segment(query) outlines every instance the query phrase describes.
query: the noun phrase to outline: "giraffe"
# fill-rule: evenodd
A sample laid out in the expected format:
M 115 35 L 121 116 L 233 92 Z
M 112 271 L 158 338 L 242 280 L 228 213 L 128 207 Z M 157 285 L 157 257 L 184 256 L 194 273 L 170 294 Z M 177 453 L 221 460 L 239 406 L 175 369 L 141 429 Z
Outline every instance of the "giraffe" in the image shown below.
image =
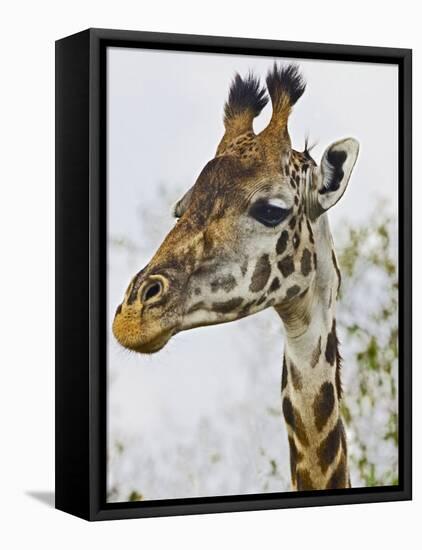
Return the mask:
M 194 184 L 176 204 L 174 210 L 176 222 L 147 266 L 133 277 L 113 320 L 113 332 L 120 345 L 141 353 L 159 352 L 176 333 L 198 327 L 233 321 L 271 307 L 275 308 L 284 328 L 284 351 L 281 381 L 281 407 L 288 433 L 292 491 L 350 488 L 346 436 L 340 412 L 342 392 L 335 310 L 341 279 L 326 212 L 343 196 L 358 155 L 359 143 L 352 137 L 334 142 L 326 149 L 318 166 L 305 143 L 304 152 L 292 149 L 287 123 L 292 109 L 305 90 L 306 84 L 298 66 L 273 64 L 267 75 L 265 89 L 251 72 L 245 77 L 235 74 L 224 109 L 224 133 L 214 157 L 205 166 Z M 271 98 L 272 118 L 263 132 L 255 134 L 252 123 Z

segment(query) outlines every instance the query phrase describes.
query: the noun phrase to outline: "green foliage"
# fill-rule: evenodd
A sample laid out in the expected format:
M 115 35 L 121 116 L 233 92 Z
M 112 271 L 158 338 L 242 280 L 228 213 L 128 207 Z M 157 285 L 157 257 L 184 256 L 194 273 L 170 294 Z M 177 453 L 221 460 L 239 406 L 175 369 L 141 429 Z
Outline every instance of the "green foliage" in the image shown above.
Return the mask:
M 397 412 L 398 358 L 398 288 L 396 251 L 397 247 L 397 229 L 392 219 L 382 214 L 374 215 L 370 224 L 360 228 L 349 228 L 343 240 L 345 244 L 340 250 L 339 261 L 343 276 L 343 281 L 339 309 L 339 322 L 343 339 L 342 351 L 345 356 L 343 372 L 352 371 L 355 376 L 347 381 L 342 410 L 350 441 L 350 456 L 351 468 L 360 479 L 357 484 L 370 486 L 398 484 L 398 416 Z
M 129 495 L 127 500 L 130 502 L 134 502 L 143 500 L 143 495 L 139 493 L 135 490 L 133 490 Z

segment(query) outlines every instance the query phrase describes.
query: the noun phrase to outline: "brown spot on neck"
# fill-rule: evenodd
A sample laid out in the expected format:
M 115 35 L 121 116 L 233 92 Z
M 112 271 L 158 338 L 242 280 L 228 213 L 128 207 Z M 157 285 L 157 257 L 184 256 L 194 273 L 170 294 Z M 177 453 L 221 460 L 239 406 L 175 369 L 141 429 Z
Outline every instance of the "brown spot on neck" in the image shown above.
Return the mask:
M 330 489 L 349 488 L 350 484 L 347 465 L 347 456 L 343 453 L 340 458 L 339 462 L 337 466 L 332 473 L 326 485 L 326 489 Z
M 313 483 L 309 471 L 304 469 L 297 469 L 296 472 L 296 476 L 297 490 L 300 491 L 314 490 L 316 488 Z
M 310 251 L 306 248 L 305 248 L 302 255 L 301 262 L 301 271 L 304 276 L 308 276 L 312 269 L 312 265 L 311 260 L 312 257 Z
M 305 427 L 301 416 L 298 410 L 293 406 L 291 401 L 289 397 L 285 396 L 283 399 L 283 412 L 286 423 L 290 426 L 293 431 L 301 444 L 305 447 L 309 446 L 309 442 Z
M 293 257 L 289 255 L 284 258 L 280 261 L 278 263 L 278 267 L 285 278 L 292 274 L 294 271 L 294 264 Z
M 302 389 L 303 385 L 302 380 L 302 376 L 301 374 L 292 361 L 290 361 L 290 371 L 293 387 L 296 391 L 300 391 Z
M 341 419 L 339 418 L 333 429 L 329 432 L 325 439 L 323 440 L 318 448 L 317 453 L 321 470 L 324 475 L 336 457 L 340 447 L 342 427 L 343 428 Z
M 337 394 L 339 401 L 342 396 L 341 373 L 341 362 L 342 358 L 339 349 L 339 341 L 337 336 L 336 325 L 336 321 L 334 318 L 331 330 L 327 337 L 327 340 L 325 353 L 325 357 L 327 361 L 330 365 L 335 365 L 336 369 L 335 378 Z
M 330 382 L 324 382 L 314 400 L 313 406 L 313 410 L 315 419 L 315 426 L 319 432 L 324 428 L 334 410 L 335 402 L 335 394 L 333 384 Z
M 332 325 L 331 331 L 327 336 L 326 348 L 325 353 L 325 357 L 327 361 L 330 365 L 334 365 L 336 359 L 338 348 L 338 342 L 336 330 L 336 321 L 334 318 Z
M 290 454 L 290 459 L 291 479 L 293 484 L 296 483 L 296 471 L 298 463 L 302 460 L 303 456 L 298 450 L 293 437 L 289 436 L 288 438 Z
M 337 293 L 337 297 L 340 290 L 341 284 L 341 273 L 339 268 L 334 250 L 332 250 L 332 261 L 337 275 L 338 281 Z
M 284 354 L 283 359 L 282 376 L 281 387 L 281 391 L 282 393 L 287 384 L 288 380 L 288 375 L 287 366 L 286 357 Z

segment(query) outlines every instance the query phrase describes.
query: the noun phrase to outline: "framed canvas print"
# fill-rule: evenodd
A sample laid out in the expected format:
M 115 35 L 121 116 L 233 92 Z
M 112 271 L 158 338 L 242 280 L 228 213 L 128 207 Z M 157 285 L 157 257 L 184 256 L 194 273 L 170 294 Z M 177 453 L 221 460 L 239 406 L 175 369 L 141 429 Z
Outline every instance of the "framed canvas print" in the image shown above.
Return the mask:
M 400 500 L 411 499 L 411 50 L 91 29 L 56 42 L 56 508 L 92 520 Z

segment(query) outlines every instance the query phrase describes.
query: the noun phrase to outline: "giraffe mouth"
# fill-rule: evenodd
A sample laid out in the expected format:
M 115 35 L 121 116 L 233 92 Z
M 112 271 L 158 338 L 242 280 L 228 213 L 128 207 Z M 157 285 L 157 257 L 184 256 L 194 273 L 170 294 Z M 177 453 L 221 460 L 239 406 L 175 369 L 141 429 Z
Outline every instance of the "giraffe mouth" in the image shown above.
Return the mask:
M 171 332 L 169 334 L 163 335 L 148 342 L 140 344 L 135 345 L 131 347 L 131 350 L 141 354 L 153 354 L 163 349 L 173 335 Z
M 170 339 L 175 334 L 176 330 L 161 334 L 155 338 L 146 342 L 126 341 L 124 342 L 119 339 L 119 343 L 125 348 L 140 354 L 153 354 L 163 349 Z
M 168 342 L 173 335 L 178 331 L 177 326 L 163 330 L 163 328 L 158 328 L 156 322 L 149 326 L 144 326 L 142 330 L 136 318 L 129 319 L 120 313 L 115 316 L 112 329 L 114 336 L 121 346 L 131 351 L 142 354 L 152 354 L 161 350 Z

